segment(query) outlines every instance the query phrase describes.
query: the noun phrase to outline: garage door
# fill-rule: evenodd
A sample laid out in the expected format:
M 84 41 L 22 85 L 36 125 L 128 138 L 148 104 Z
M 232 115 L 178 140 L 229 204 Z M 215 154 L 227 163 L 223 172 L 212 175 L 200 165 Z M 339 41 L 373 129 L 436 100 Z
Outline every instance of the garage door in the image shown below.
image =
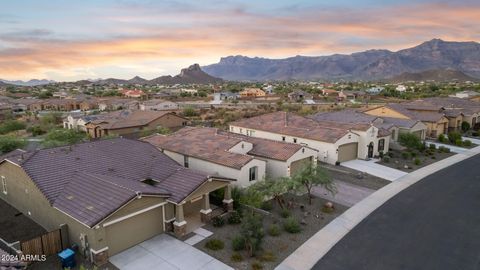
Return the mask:
M 358 144 L 359 143 L 350 143 L 348 144 L 340 145 L 338 149 L 338 162 L 342 162 L 355 159 L 357 158 Z
M 306 158 L 302 159 L 292 162 L 290 166 L 290 174 L 293 175 L 304 167 L 312 163 L 312 161 L 311 157 Z
M 162 207 L 158 207 L 154 209 L 119 222 L 106 227 L 106 233 L 109 250 L 109 257 L 151 238 L 163 232 Z

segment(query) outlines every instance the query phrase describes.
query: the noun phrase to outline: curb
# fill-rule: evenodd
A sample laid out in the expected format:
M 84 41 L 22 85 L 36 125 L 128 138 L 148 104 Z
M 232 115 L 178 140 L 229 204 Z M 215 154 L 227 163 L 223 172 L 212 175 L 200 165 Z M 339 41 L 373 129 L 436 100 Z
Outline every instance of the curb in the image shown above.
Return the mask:
M 387 201 L 405 189 L 418 182 L 427 176 L 480 153 L 480 145 L 463 153 L 460 153 L 434 163 L 419 169 L 400 178 L 373 193 L 369 196 L 350 208 L 311 237 L 276 267 L 275 270 L 301 270 L 310 269 L 334 246 L 349 232 L 369 215 Z

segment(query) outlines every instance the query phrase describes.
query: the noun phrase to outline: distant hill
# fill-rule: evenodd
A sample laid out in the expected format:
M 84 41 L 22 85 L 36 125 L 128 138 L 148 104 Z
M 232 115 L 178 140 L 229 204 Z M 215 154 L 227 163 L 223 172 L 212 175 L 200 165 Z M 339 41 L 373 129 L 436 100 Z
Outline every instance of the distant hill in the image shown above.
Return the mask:
M 319 79 L 338 80 L 342 79 L 349 80 L 384 80 L 405 73 L 417 73 L 430 70 L 444 70 L 449 69 L 456 70 L 472 77 L 480 78 L 480 44 L 476 42 L 449 42 L 434 38 L 415 47 L 394 52 L 386 50 L 370 50 L 349 55 L 337 54 L 329 56 L 310 57 L 299 56 L 283 59 L 252 58 L 243 56 L 230 56 L 222 58 L 219 63 L 205 66 L 201 68 L 209 74 L 227 80 L 243 80 L 254 81 L 277 80 L 314 80 Z
M 137 76 L 129 80 L 124 80 L 111 78 L 97 81 L 96 83 L 101 84 L 160 84 L 207 84 L 221 82 L 222 79 L 211 76 L 206 73 L 202 70 L 198 64 L 195 64 L 181 70 L 180 74 L 173 76 L 168 75 L 155 78 L 151 80 L 147 80 Z
M 43 80 L 34 79 L 27 81 L 17 80 L 13 81 L 3 80 L 0 79 L 1 82 L 12 85 L 27 86 L 33 86 L 44 85 L 54 83 L 56 82 L 52 80 L 41 79 Z
M 456 70 L 428 70 L 423 72 L 415 73 L 411 73 L 407 72 L 396 76 L 390 79 L 390 81 L 394 82 L 417 81 L 434 81 L 438 82 L 455 81 L 478 81 L 479 79 L 471 77 L 460 71 Z

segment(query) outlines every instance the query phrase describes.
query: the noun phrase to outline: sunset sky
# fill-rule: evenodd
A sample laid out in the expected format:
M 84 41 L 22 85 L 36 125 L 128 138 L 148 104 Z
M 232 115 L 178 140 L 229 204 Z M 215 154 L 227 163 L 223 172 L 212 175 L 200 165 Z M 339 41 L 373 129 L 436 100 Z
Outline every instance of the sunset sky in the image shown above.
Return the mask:
M 115 77 L 127 79 L 138 75 L 148 79 L 168 74 L 177 74 L 181 68 L 197 62 L 202 65 L 218 62 L 221 56 L 239 55 L 281 58 L 298 55 L 326 55 L 336 53 L 350 53 L 374 48 L 396 50 L 417 45 L 422 42 L 434 38 L 459 41 L 480 41 L 480 1 L 412 1 L 334 0 L 292 1 L 288 0 L 250 1 L 213 0 L 209 1 L 136 1 L 116 0 L 90 1 L 30 0 L 1 1 L 0 16 L 0 79 L 19 79 L 44 78 L 62 81 Z

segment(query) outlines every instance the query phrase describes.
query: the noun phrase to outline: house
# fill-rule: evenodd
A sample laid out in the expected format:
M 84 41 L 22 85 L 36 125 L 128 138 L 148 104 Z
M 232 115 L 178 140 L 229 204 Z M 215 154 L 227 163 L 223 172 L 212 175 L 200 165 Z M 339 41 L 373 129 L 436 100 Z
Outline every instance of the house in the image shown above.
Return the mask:
M 4 120 L 12 114 L 12 110 L 13 106 L 11 104 L 7 103 L 0 103 L 0 120 Z
M 146 96 L 146 93 L 145 95 L 144 91 L 136 89 L 132 90 L 130 89 L 125 89 L 121 90 L 122 95 L 129 98 L 142 98 Z
M 263 86 L 263 90 L 264 90 L 266 94 L 273 94 L 274 87 L 272 85 L 268 85 L 264 87 Z
M 145 101 L 141 103 L 140 104 L 140 110 L 145 111 L 153 111 L 172 110 L 176 110 L 180 107 L 177 103 L 165 100 L 158 99 L 154 99 L 152 100 Z
M 305 100 L 309 100 L 313 99 L 313 95 L 312 95 L 309 93 L 301 90 L 297 90 L 297 91 L 292 92 L 288 94 L 288 98 L 293 101 L 296 102 L 302 102 Z
M 325 96 L 337 97 L 338 95 L 338 91 L 337 91 L 333 89 L 322 89 L 322 95 Z
M 297 171 L 305 164 L 310 164 L 316 161 L 317 151 L 313 149 L 297 144 L 281 142 L 238 134 L 212 128 L 186 127 L 168 136 L 155 135 L 142 139 L 153 144 L 174 160 L 187 167 L 204 171 L 212 175 L 218 175 L 236 180 L 235 185 L 245 187 L 259 180 L 263 180 L 265 177 L 274 178 L 289 176 Z
M 88 111 L 96 109 L 98 109 L 98 100 L 94 98 L 90 99 L 85 99 L 79 103 L 79 109 L 82 111 Z
M 384 89 L 384 87 L 379 87 L 375 86 L 377 87 L 372 87 L 365 90 L 366 93 L 371 94 L 375 94 L 373 95 L 381 93 Z
M 258 88 L 246 88 L 238 94 L 243 98 L 248 97 L 265 97 L 266 93 L 262 89 Z
M 338 94 L 338 98 L 341 100 L 355 100 L 361 98 L 365 96 L 365 92 L 359 91 L 355 91 L 341 90 Z
M 219 101 L 232 100 L 236 100 L 239 96 L 239 94 L 231 92 L 219 92 L 214 94 L 214 101 Z
M 85 124 L 87 133 L 92 138 L 98 138 L 106 136 L 113 135 L 136 137 L 143 131 L 154 130 L 160 127 L 163 127 L 176 130 L 187 124 L 188 120 L 169 111 L 141 111 L 137 110 L 133 111 L 126 110 L 108 113 L 100 119 L 93 120 Z
M 298 144 L 312 148 L 318 151 L 317 160 L 331 164 L 334 164 L 359 158 L 364 159 L 370 158 L 379 155 L 380 151 L 385 153 L 388 151 L 390 134 L 370 124 L 352 123 L 336 123 L 325 121 L 317 121 L 291 113 L 282 111 L 239 120 L 230 124 L 230 131 L 236 133 L 254 137 Z
M 456 94 L 449 97 L 466 98 L 466 99 L 473 98 L 479 96 L 480 96 L 480 93 L 475 91 L 469 90 L 464 90 L 466 91 L 462 91 L 455 93 Z
M 384 117 L 402 119 L 417 120 L 423 122 L 427 127 L 427 132 L 426 137 L 437 138 L 441 134 L 446 134 L 448 131 L 448 125 L 449 121 L 443 112 L 438 111 L 438 108 L 434 107 L 430 107 L 421 105 L 409 105 L 405 103 L 393 103 L 386 105 L 368 109 L 362 112 L 366 114 L 377 116 L 384 118 Z
M 380 129 L 384 129 L 391 133 L 391 142 L 398 142 L 398 135 L 404 133 L 409 133 L 417 135 L 421 140 L 425 140 L 425 136 L 427 132 L 427 126 L 420 121 L 416 120 L 392 118 L 388 117 L 383 117 L 366 114 L 352 109 L 347 109 L 339 111 L 318 113 L 310 117 L 319 122 L 353 123 L 371 124 Z
M 209 198 L 210 193 L 219 189 L 224 189 L 224 209 L 232 209 L 232 204 L 230 183 L 235 180 L 223 178 L 181 166 L 155 147 L 145 142 L 119 138 L 26 152 L 18 150 L 0 157 L 0 198 L 49 231 L 57 229 L 63 224 L 67 224 L 69 246 L 74 244 L 78 246 L 80 254 L 86 254 L 90 260 L 99 265 L 104 264 L 109 257 L 162 233 L 171 232 L 177 236 L 182 237 L 210 219 L 212 214 Z
M 404 85 L 398 85 L 395 89 L 396 91 L 401 92 L 405 92 L 407 89 L 408 88 Z
M 124 99 L 112 98 L 110 99 L 106 99 L 99 101 L 98 106 L 99 110 L 102 111 L 106 111 L 106 110 L 110 111 L 126 109 L 127 110 L 135 110 L 139 109 L 139 102 L 135 100 L 128 99 Z

